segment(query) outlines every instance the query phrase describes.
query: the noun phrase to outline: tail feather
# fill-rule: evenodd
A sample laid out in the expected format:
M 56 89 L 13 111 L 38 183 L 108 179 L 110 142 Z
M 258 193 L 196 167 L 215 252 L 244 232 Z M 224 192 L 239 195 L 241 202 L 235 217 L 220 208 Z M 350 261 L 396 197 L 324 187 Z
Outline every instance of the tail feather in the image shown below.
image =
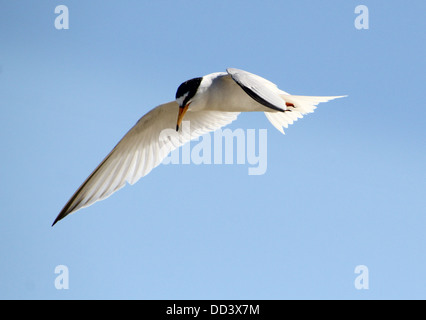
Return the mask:
M 280 96 L 289 104 L 295 105 L 293 107 L 289 107 L 287 112 L 265 112 L 266 116 L 273 126 L 277 128 L 281 132 L 285 134 L 283 128 L 286 128 L 294 122 L 303 117 L 303 115 L 314 112 L 314 111 L 319 103 L 326 102 L 339 98 L 347 97 L 345 96 L 302 96 L 283 94 Z

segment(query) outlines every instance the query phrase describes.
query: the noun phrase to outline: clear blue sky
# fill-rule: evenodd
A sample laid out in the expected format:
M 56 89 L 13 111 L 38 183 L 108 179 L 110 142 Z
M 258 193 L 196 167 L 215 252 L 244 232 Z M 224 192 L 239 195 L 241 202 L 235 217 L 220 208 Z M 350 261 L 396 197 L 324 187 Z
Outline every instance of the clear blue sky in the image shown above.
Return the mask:
M 425 73 L 425 1 L 119 1 L 24 1 L 0 0 L 0 199 L 0 298 L 30 299 L 299 299 L 373 299 L 426 298 L 426 276 Z M 263 114 L 243 114 L 230 129 L 268 129 L 268 167 L 265 175 L 248 176 L 248 165 L 161 165 L 132 187 L 126 187 L 108 199 L 72 215 L 51 228 L 52 221 L 75 190 L 133 124 L 152 107 L 174 99 L 177 86 L 185 80 L 234 66 L 266 77 L 290 93 L 305 95 L 350 95 L 346 98 L 320 105 L 316 112 L 290 126 L 285 136 L 272 127 Z M 55 6 L 64 4 L 70 9 L 69 30 L 55 30 Z M 354 8 L 362 3 L 369 8 L 369 30 L 356 30 Z M 369 272 L 369 290 L 357 290 L 354 285 L 357 265 L 367 265 Z M 69 290 L 57 290 L 54 285 L 57 265 L 69 267 Z

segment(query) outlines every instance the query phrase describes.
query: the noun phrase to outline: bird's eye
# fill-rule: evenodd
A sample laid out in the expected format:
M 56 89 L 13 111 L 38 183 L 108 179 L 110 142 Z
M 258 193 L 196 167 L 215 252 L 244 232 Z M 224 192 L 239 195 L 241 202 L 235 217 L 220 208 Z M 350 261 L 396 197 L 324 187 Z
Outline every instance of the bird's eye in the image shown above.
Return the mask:
M 179 105 L 179 106 L 183 106 L 189 101 L 186 101 L 188 97 L 189 93 L 190 92 L 186 92 L 185 94 L 177 98 L 176 100 Z

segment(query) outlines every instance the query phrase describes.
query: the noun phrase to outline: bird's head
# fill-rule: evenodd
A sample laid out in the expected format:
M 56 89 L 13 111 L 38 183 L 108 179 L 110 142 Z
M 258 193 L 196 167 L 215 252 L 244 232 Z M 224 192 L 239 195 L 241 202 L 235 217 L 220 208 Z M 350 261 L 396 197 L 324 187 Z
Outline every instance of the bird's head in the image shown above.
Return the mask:
M 184 116 L 193 100 L 201 83 L 202 79 L 200 76 L 199 78 L 195 78 L 187 81 L 181 84 L 177 90 L 176 95 L 176 100 L 179 105 L 179 110 L 176 128 L 176 131 L 178 131 L 181 124 Z

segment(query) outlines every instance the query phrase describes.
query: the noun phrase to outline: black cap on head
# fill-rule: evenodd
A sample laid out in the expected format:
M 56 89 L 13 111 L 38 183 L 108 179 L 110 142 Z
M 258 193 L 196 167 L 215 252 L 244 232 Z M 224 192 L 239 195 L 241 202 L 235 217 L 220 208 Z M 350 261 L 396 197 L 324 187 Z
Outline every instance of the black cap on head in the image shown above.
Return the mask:
M 200 78 L 195 78 L 187 81 L 181 84 L 177 90 L 176 95 L 176 99 L 181 107 L 184 107 L 188 102 L 188 101 L 194 97 L 201 83 L 202 79 L 202 77 L 198 77 Z

